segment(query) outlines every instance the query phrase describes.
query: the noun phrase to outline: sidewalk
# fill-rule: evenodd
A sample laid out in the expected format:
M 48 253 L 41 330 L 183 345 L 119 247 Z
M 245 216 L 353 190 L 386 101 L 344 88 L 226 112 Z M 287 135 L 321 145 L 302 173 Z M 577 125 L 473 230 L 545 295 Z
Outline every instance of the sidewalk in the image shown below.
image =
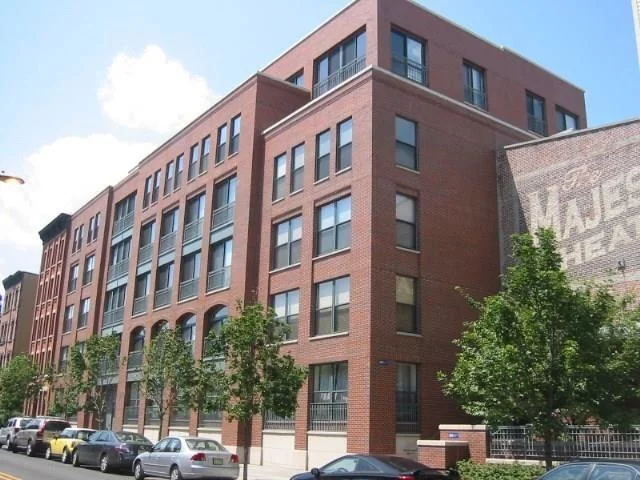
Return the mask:
M 272 466 L 254 465 L 250 464 L 248 467 L 248 480 L 289 480 L 293 475 L 304 472 L 303 470 L 290 467 L 280 467 Z M 243 468 L 241 464 L 239 479 L 243 479 Z

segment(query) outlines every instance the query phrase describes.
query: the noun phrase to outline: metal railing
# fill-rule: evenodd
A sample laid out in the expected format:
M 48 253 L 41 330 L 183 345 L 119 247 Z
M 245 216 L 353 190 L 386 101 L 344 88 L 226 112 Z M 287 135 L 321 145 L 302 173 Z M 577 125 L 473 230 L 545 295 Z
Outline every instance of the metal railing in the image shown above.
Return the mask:
M 465 85 L 464 94 L 465 98 L 465 102 L 469 103 L 482 109 L 487 110 L 487 98 L 486 91 L 466 86 Z
M 200 411 L 198 427 L 221 428 L 223 416 L 221 411 L 217 411 L 207 412 Z
M 103 321 L 103 327 L 121 323 L 123 322 L 124 314 L 124 307 L 120 307 L 113 310 L 107 311 L 104 312 Z
M 610 428 L 601 428 L 597 426 L 578 426 L 568 425 L 558 439 L 552 442 L 552 455 L 554 460 L 567 460 L 579 458 L 605 458 L 640 459 L 640 426 L 635 426 L 623 431 Z M 527 459 L 538 460 L 544 458 L 544 443 L 542 438 L 534 434 L 533 429 L 529 426 L 502 426 L 491 430 L 490 456 L 494 458 Z
M 198 277 L 180 283 L 179 287 L 178 298 L 179 301 L 184 299 L 193 297 L 197 296 L 198 284 Z
M 174 231 L 160 238 L 159 247 L 159 255 L 170 251 L 175 248 L 176 232 Z
M 154 301 L 154 308 L 155 308 L 167 305 L 170 303 L 172 289 L 170 287 L 168 288 L 162 289 L 155 292 Z
M 310 430 L 321 431 L 346 431 L 347 425 L 347 403 L 310 403 Z
M 128 353 L 127 362 L 127 368 L 129 371 L 133 370 L 137 370 L 141 368 L 143 363 L 144 357 L 144 351 L 133 351 Z
M 423 85 L 428 85 L 428 67 L 427 63 L 422 64 L 409 59 L 405 57 L 392 57 L 392 71 L 397 74 Z
M 104 359 L 100 361 L 100 365 L 99 367 L 101 376 L 107 376 L 116 375 L 119 369 L 120 359 L 118 358 L 113 361 L 108 360 Z
M 212 225 L 212 229 L 225 225 L 229 223 L 233 222 L 235 214 L 235 202 L 231 202 L 213 211 Z
M 546 135 L 546 122 L 545 120 L 529 114 L 528 117 L 528 129 L 541 135 Z
M 125 259 L 115 264 L 109 266 L 107 277 L 107 281 L 111 281 L 118 278 L 128 275 L 129 265 L 129 259 Z
M 151 260 L 153 247 L 153 244 L 150 243 L 148 244 L 140 247 L 138 251 L 138 255 L 137 262 L 138 265 L 145 263 Z
M 185 243 L 202 237 L 202 232 L 203 220 L 204 219 L 200 218 L 192 222 L 191 222 L 184 227 L 183 239 L 183 243 Z
M 146 295 L 143 297 L 135 298 L 133 304 L 133 315 L 144 313 L 147 311 L 148 295 Z
M 112 234 L 114 236 L 122 232 L 131 227 L 132 227 L 134 218 L 134 212 L 130 212 L 125 216 L 119 219 L 114 220 Z
M 136 403 L 136 405 L 128 405 L 124 407 L 124 422 L 127 423 L 137 423 L 138 421 L 138 417 L 139 407 Z
M 396 394 L 396 431 L 399 433 L 415 433 L 419 432 L 419 405 L 416 392 L 404 392 L 398 391 Z
M 270 429 L 275 430 L 295 430 L 295 419 L 291 417 L 281 417 L 270 411 L 266 411 L 264 415 L 263 420 L 263 429 L 268 430 Z
M 363 56 L 353 60 L 336 71 L 323 80 L 316 83 L 313 87 L 313 97 L 315 98 L 327 92 L 364 69 L 367 57 Z
M 210 291 L 228 287 L 230 284 L 230 277 L 231 267 L 227 266 L 213 271 L 208 273 L 207 284 L 207 291 Z

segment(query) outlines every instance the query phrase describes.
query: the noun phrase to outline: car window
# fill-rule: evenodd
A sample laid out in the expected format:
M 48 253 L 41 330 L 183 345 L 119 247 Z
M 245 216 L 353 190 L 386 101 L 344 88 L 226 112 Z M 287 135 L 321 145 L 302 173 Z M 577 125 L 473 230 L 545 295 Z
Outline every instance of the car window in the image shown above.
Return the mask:
M 188 439 L 185 440 L 187 445 L 190 450 L 215 451 L 224 451 L 224 447 L 220 444 L 213 440 L 204 440 Z
M 136 433 L 132 432 L 119 432 L 114 434 L 119 442 L 137 442 L 150 443 L 150 441 L 145 437 Z
M 635 472 L 631 469 L 622 465 L 606 465 L 598 464 L 595 468 L 591 476 L 591 480 L 634 480 L 636 476 Z
M 69 423 L 68 422 L 60 421 L 46 421 L 44 430 L 47 431 L 55 431 L 60 432 L 64 430 L 69 427 Z
M 88 437 L 88 441 L 94 442 L 97 441 L 100 436 L 101 432 L 100 431 L 96 431 Z
M 327 465 L 321 469 L 323 473 L 342 472 L 354 472 L 356 468 L 358 458 L 350 456 L 347 457 L 343 457 Z
M 167 447 L 169 452 L 180 452 L 181 448 L 181 443 L 179 439 L 175 438 L 171 439 Z
M 74 431 L 70 429 L 64 429 L 59 436 L 59 438 L 73 438 L 74 436 Z
M 26 425 L 25 429 L 39 429 L 40 427 L 40 420 L 33 420 Z
M 157 452 L 164 452 L 166 449 L 169 443 L 169 440 L 171 439 L 163 439 L 155 445 L 153 450 Z
M 16 422 L 20 428 L 24 428 L 27 424 L 28 425 L 31 420 L 32 419 L 22 419 L 18 421 L 14 421 L 14 425 Z
M 577 464 L 575 465 L 567 465 L 561 466 L 549 472 L 545 476 L 541 477 L 545 480 L 585 480 L 592 464 Z
M 76 438 L 77 438 L 81 440 L 86 441 L 94 432 L 90 430 L 80 430 L 76 431 Z
M 15 419 L 10 419 L 7 425 L 9 427 L 13 427 L 15 422 Z

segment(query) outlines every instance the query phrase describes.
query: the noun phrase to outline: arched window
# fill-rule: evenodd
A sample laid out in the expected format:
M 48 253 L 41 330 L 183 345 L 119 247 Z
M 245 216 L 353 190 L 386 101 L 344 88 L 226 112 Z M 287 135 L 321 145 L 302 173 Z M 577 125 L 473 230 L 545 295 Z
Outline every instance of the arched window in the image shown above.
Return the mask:
M 180 332 L 182 338 L 185 342 L 193 347 L 195 345 L 196 335 L 196 314 L 187 314 L 178 321 L 177 325 Z
M 153 325 L 151 332 L 151 337 L 152 339 L 156 337 L 160 331 L 164 330 L 168 328 L 168 324 L 166 320 L 160 320 Z
M 212 329 L 217 333 L 219 333 L 223 324 L 227 322 L 228 318 L 228 307 L 220 305 L 213 308 L 207 312 L 206 316 L 205 333 L 205 338 Z
M 145 332 L 144 327 L 137 327 L 131 332 L 130 336 L 129 351 L 132 352 L 136 352 L 143 351 L 145 343 Z

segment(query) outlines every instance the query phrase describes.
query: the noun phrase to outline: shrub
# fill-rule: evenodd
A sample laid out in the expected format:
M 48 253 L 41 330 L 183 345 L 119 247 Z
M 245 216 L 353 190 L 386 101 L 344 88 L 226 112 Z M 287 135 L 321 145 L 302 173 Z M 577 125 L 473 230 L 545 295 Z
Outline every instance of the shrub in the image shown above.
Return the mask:
M 545 472 L 544 467 L 512 464 L 478 464 L 465 460 L 458 463 L 456 467 L 461 476 L 461 480 L 534 480 Z

